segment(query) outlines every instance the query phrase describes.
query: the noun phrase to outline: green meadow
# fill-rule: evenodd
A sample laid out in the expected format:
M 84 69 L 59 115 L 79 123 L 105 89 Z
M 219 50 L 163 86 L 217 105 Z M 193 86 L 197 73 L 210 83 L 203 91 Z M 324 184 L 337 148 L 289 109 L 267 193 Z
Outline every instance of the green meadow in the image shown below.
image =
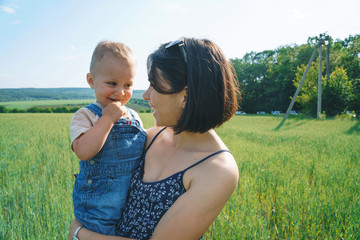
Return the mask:
M 324 239 L 360 239 L 360 121 L 324 120 L 320 121 L 316 120 L 289 118 L 280 129 L 275 130 L 282 118 L 273 116 L 237 116 L 216 130 L 232 152 L 238 164 L 240 176 L 238 186 L 225 208 L 205 234 L 204 239 Z M 7 114 L 0 114 L 0 239 L 66 239 L 69 225 L 73 219 L 72 198 L 72 191 L 74 180 L 73 174 L 78 171 L 78 160 L 70 148 L 69 126 L 72 114 Z M 140 114 L 146 128 L 153 125 L 152 114 Z
M 22 110 L 32 107 L 36 106 L 39 107 L 58 106 L 73 105 L 86 105 L 91 103 L 95 101 L 95 99 L 71 99 L 67 100 L 44 100 L 24 101 L 16 101 L 4 102 L 0 102 L 0 105 L 5 107 L 8 108 L 16 108 Z

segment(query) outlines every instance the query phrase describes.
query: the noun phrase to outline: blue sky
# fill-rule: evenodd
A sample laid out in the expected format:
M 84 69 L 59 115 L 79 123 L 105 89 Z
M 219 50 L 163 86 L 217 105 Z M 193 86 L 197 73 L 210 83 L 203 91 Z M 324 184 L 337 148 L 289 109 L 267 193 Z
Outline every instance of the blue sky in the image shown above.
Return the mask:
M 61 87 L 87 87 L 86 78 L 92 52 L 97 43 L 102 40 L 122 41 L 131 48 L 137 57 L 137 74 L 135 78 L 134 89 L 146 89 L 148 85 L 146 70 L 146 57 L 162 43 L 177 39 L 181 36 L 211 39 L 222 48 L 227 58 L 242 58 L 247 52 L 274 49 L 287 44 L 304 44 L 309 36 L 317 36 L 321 33 L 326 32 L 335 39 L 343 39 L 351 35 L 360 34 L 360 0 L 352 0 L 215 0 L 104 0 L 100 1 L 90 0 L 63 0 L 59 1 L 49 0 L 32 1 L 28 0 L 0 0 L 0 88 L 34 87 L 38 88 Z

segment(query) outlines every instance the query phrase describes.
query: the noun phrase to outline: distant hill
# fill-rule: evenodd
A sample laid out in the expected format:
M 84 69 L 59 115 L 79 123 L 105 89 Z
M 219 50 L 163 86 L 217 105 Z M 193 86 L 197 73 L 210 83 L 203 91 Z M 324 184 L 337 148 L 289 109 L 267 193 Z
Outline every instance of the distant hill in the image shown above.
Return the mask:
M 78 99 L 88 99 L 95 98 L 94 90 L 90 88 L 14 88 L 8 89 L 0 89 L 0 102 L 19 101 L 47 100 L 57 100 Z M 144 90 L 134 90 L 132 99 L 142 99 L 142 95 L 144 92 Z

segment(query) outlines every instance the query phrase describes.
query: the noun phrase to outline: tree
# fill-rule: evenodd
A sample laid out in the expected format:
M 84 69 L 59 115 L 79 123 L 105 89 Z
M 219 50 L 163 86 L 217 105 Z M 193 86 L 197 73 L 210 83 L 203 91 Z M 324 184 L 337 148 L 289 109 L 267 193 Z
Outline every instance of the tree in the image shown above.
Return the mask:
M 331 73 L 330 78 L 328 82 L 325 80 L 323 96 L 323 108 L 326 112 L 328 116 L 334 116 L 346 110 L 352 101 L 354 97 L 352 93 L 352 84 L 349 80 L 346 71 L 342 67 L 334 69 L 335 71 Z
M 346 71 L 342 68 L 336 68 L 330 75 L 331 76 L 328 82 L 324 76 L 322 76 L 322 84 L 323 88 L 322 99 L 322 111 L 325 111 L 328 116 L 334 116 L 346 110 L 353 98 L 352 89 L 352 85 L 348 78 Z M 304 113 L 315 117 L 317 113 L 318 85 L 318 61 L 314 61 L 311 66 L 307 75 L 305 81 L 299 94 L 296 100 L 301 106 L 302 110 Z M 306 65 L 301 65 L 298 69 L 294 82 L 294 86 L 298 87 L 300 81 L 303 75 L 306 68 Z M 322 70 L 323 72 L 326 64 L 322 63 Z
M 289 105 L 291 98 L 294 94 L 318 41 L 318 37 L 309 37 L 308 44 L 299 45 L 289 45 L 280 47 L 275 50 L 268 50 L 260 52 L 252 52 L 245 54 L 242 59 L 230 59 L 235 69 L 242 91 L 242 98 L 241 109 L 246 112 L 253 113 L 260 111 L 264 111 L 268 112 L 274 110 L 285 111 Z M 322 77 L 323 81 L 322 110 L 327 111 L 327 115 L 333 115 L 345 110 L 360 110 L 360 35 L 355 35 L 343 40 L 338 40 L 334 41 L 331 37 L 328 39 L 330 50 L 330 72 L 332 72 L 328 84 L 325 76 Z M 295 104 L 294 109 L 299 110 L 303 113 L 316 117 L 317 105 L 318 65 L 317 59 L 312 64 L 302 89 Z M 325 75 L 326 59 L 326 55 L 322 64 L 322 75 Z M 324 53 L 326 47 L 322 45 Z
M 38 107 L 32 107 L 28 109 L 27 108 L 27 112 L 32 113 L 36 113 L 40 112 L 40 108 Z
M 360 35 L 351 36 L 351 34 L 348 39 L 345 39 L 346 47 L 343 52 L 341 56 L 341 62 L 340 66 L 341 66 L 345 69 L 350 81 L 351 81 L 352 85 L 353 94 L 353 98 L 349 106 L 351 110 L 355 110 L 360 111 Z
M 69 110 L 70 113 L 74 113 L 82 107 L 74 107 Z
M 270 79 L 272 79 L 272 85 L 269 89 L 268 99 L 269 103 L 269 109 L 266 109 L 266 111 L 276 110 L 285 111 L 290 101 L 290 97 L 294 94 L 295 90 L 292 81 L 295 77 L 297 67 L 296 62 L 296 58 L 297 46 L 286 46 L 277 49 L 274 61 L 270 63 L 267 72 Z
M 231 61 L 237 74 L 238 79 L 242 90 L 242 100 L 241 107 L 245 112 L 254 113 L 265 109 L 269 109 L 268 102 L 266 99 L 269 99 L 268 93 L 269 93 L 268 89 L 270 89 L 272 85 L 271 80 L 267 75 L 267 68 L 269 67 L 269 63 L 273 60 L 274 51 L 264 51 L 259 53 L 253 52 L 248 53 L 241 59 L 231 59 Z
M 318 81 L 318 65 L 317 61 L 313 61 L 315 62 L 312 62 L 311 66 L 306 76 L 306 78 L 302 87 L 296 100 L 300 105 L 303 113 L 308 115 L 315 116 L 316 116 L 317 107 L 317 103 L 318 87 L 317 89 Z M 296 77 L 293 82 L 294 82 L 294 86 L 297 88 L 303 76 L 307 66 L 302 64 L 302 65 L 298 67 L 296 75 Z M 324 64 L 321 65 L 324 66 Z
M 10 113 L 18 113 L 21 111 L 17 108 L 14 108 L 10 110 Z
M 0 106 L 0 113 L 6 113 L 7 112 L 7 108 L 4 106 Z

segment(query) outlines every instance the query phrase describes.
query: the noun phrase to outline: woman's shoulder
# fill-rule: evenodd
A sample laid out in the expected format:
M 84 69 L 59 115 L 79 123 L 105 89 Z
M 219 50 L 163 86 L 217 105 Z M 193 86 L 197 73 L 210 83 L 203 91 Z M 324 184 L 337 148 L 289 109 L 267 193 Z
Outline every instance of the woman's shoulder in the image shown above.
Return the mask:
M 212 134 L 213 137 L 211 139 L 208 152 L 215 154 L 207 162 L 206 166 L 212 169 L 207 169 L 210 171 L 219 176 L 223 175 L 229 177 L 230 179 L 235 177 L 237 182 L 238 174 L 238 169 L 236 161 L 231 152 L 227 147 L 220 137 L 213 131 Z
M 187 175 L 184 179 L 184 185 L 188 186 L 195 185 L 194 183 L 202 188 L 205 186 L 212 186 L 216 185 L 227 189 L 227 191 L 232 192 L 236 187 L 238 183 L 239 175 L 238 167 L 236 161 L 230 151 L 221 151 L 216 154 L 208 154 L 209 158 L 197 165 L 193 168 L 191 168 Z
M 165 128 L 166 127 L 160 127 L 156 126 L 148 129 L 146 129 L 147 135 L 150 139 L 151 138 L 155 137 L 155 135 L 161 131 L 161 130 Z
M 214 169 L 215 167 L 217 172 L 218 170 L 218 174 L 222 174 L 229 181 L 234 181 L 235 185 L 237 184 L 239 176 L 239 172 L 237 164 L 235 159 L 231 153 L 225 153 L 221 155 L 220 155 L 216 162 L 215 160 L 214 163 Z
M 217 154 L 204 165 L 207 169 L 208 176 L 217 176 L 217 178 L 221 178 L 224 180 L 222 181 L 232 182 L 236 185 L 238 181 L 239 172 L 238 171 L 238 167 L 236 161 L 230 151 L 224 151 L 218 154 Z
M 239 175 L 237 164 L 231 153 L 225 151 L 213 156 L 195 167 L 185 174 L 183 180 L 184 185 L 187 191 L 191 196 L 192 199 L 202 199 L 202 204 L 204 204 L 205 211 L 217 215 L 226 203 L 227 201 L 238 185 Z
M 156 135 L 160 133 L 160 131 L 161 131 L 166 127 L 156 127 L 158 126 L 147 129 L 146 130 L 147 135 L 146 144 L 148 146 L 156 136 Z

